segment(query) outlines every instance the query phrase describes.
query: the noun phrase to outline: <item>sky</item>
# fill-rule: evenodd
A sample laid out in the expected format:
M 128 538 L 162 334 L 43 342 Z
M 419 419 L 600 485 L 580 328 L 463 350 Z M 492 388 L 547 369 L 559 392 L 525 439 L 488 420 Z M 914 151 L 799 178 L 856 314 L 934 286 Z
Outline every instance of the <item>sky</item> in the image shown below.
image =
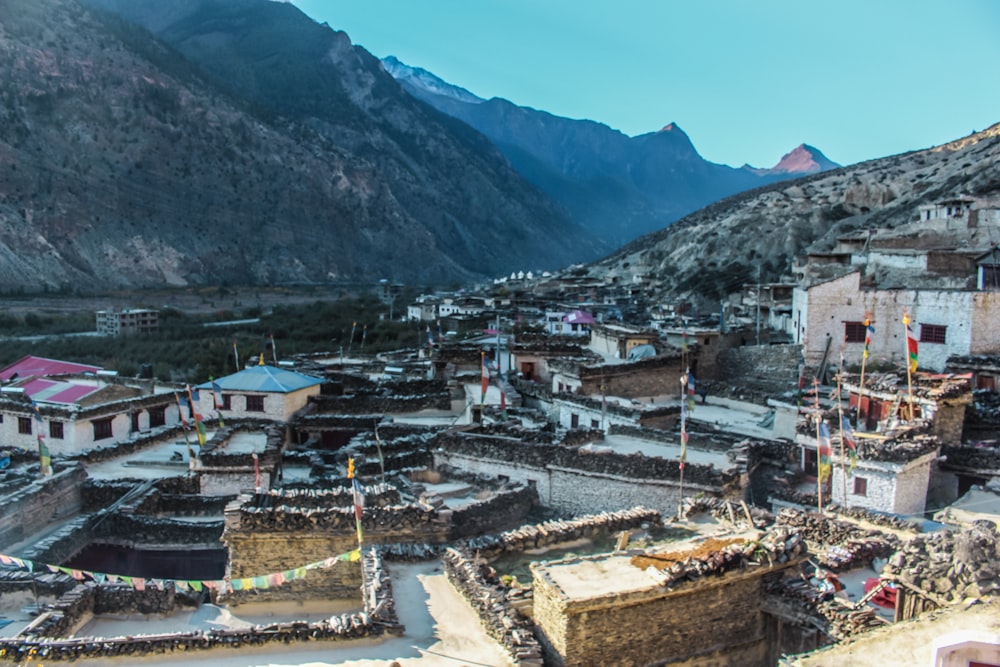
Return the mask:
M 671 122 L 679 124 L 705 159 L 731 165 L 771 166 L 801 142 L 817 147 L 833 160 L 844 165 L 948 142 L 1000 122 L 1000 3 L 996 0 L 389 0 L 291 0 L 308 16 L 346 34 L 376 57 L 395 56 L 408 65 L 420 67 L 483 98 L 497 97 L 564 117 L 599 121 L 630 136 L 656 131 Z

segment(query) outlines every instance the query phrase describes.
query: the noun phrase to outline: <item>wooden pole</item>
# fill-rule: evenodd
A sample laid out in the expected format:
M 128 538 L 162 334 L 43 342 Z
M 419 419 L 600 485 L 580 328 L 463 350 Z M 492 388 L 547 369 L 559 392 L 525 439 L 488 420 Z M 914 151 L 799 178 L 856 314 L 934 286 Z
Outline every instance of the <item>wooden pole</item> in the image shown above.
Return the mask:
M 857 416 L 855 426 L 856 430 L 862 430 L 861 423 L 861 415 L 864 386 L 864 379 L 867 360 L 869 356 L 870 337 L 872 321 L 867 315 L 864 322 L 865 328 L 865 341 L 861 366 L 859 384 L 859 392 Z
M 904 358 L 907 370 L 908 396 L 908 421 L 912 421 L 914 417 L 912 382 L 912 365 L 910 360 L 909 349 L 910 330 L 909 327 L 910 319 L 906 310 L 904 310 L 903 318 L 905 351 Z
M 817 445 L 817 486 L 818 512 L 822 513 L 823 504 L 822 483 L 822 447 L 820 430 L 821 414 L 819 399 L 819 379 L 815 377 L 813 382 L 814 388 L 814 398 Z
M 840 458 L 840 462 L 842 473 L 842 504 L 846 509 L 847 505 L 847 473 L 845 461 L 845 451 L 846 447 L 843 434 L 843 422 L 844 418 L 843 414 L 842 397 L 842 377 L 844 370 L 844 353 L 842 349 L 841 354 L 841 370 L 838 374 L 837 389 L 837 395 L 838 417 L 840 428 L 840 443 L 841 447 Z

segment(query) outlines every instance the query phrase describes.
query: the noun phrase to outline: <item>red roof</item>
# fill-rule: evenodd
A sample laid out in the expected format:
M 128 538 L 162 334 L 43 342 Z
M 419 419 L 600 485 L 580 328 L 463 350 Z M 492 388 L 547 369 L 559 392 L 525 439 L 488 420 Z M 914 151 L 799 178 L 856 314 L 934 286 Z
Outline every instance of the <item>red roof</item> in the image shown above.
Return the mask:
M 49 359 L 29 355 L 0 371 L 0 381 L 8 381 L 16 374 L 18 379 L 30 377 L 41 377 L 53 375 L 68 374 L 97 373 L 101 367 Z

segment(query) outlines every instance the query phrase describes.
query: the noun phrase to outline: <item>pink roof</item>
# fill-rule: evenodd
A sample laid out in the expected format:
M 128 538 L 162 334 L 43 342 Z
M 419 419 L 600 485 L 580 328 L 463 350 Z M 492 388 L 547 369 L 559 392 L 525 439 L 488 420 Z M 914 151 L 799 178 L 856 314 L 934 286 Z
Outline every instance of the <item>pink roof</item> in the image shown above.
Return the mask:
M 28 397 L 35 401 L 51 403 L 74 404 L 80 399 L 99 390 L 96 386 L 75 383 L 64 381 L 56 381 L 38 378 L 26 382 L 20 385 Z
M 7 381 L 16 373 L 18 378 L 39 377 L 64 374 L 85 373 L 96 373 L 101 367 L 49 359 L 29 355 L 0 371 L 0 380 Z
M 563 322 L 585 324 L 592 324 L 596 322 L 592 315 L 584 311 L 579 310 L 575 310 L 566 315 L 563 319 Z

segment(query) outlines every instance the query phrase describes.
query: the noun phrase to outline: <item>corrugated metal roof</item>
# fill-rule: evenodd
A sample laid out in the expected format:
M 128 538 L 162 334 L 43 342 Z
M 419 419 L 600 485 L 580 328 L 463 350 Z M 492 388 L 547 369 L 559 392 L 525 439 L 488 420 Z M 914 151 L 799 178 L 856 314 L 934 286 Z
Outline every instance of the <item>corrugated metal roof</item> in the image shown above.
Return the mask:
M 70 405 L 77 403 L 80 399 L 97 391 L 100 387 L 89 385 L 42 379 L 35 379 L 21 385 L 26 395 L 36 402 L 57 403 Z
M 53 375 L 77 373 L 95 373 L 103 368 L 100 367 L 49 359 L 29 355 L 0 371 L 0 380 L 7 381 L 16 373 L 19 378 L 48 376 Z
M 285 369 L 265 365 L 249 367 L 234 374 L 220 378 L 214 381 L 222 390 L 235 391 L 251 391 L 273 393 L 289 393 L 323 383 L 322 379 Z M 212 390 L 212 382 L 197 385 L 198 390 Z

